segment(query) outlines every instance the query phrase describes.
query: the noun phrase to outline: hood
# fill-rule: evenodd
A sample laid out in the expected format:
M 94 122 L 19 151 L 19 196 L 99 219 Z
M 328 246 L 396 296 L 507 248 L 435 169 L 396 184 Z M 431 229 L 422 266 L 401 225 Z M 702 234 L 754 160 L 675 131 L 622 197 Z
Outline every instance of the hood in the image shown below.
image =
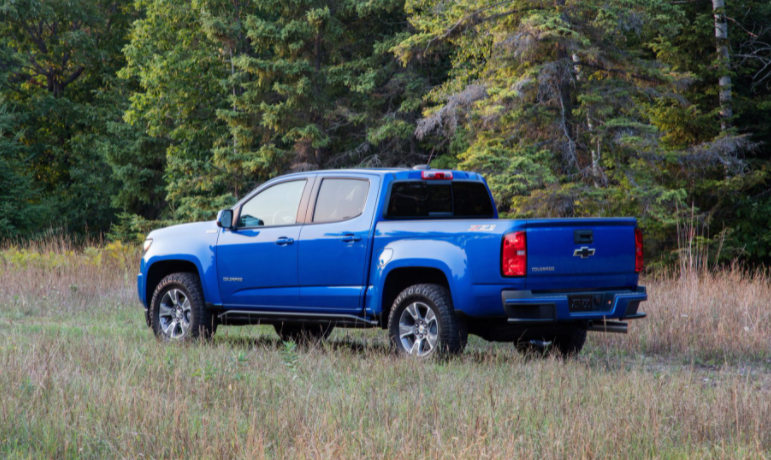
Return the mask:
M 154 230 L 148 235 L 148 238 L 157 239 L 161 239 L 183 237 L 188 238 L 192 236 L 201 236 L 206 235 L 208 230 L 213 232 L 211 233 L 217 233 L 219 229 L 215 221 L 207 221 L 205 222 L 199 222 L 180 224 Z

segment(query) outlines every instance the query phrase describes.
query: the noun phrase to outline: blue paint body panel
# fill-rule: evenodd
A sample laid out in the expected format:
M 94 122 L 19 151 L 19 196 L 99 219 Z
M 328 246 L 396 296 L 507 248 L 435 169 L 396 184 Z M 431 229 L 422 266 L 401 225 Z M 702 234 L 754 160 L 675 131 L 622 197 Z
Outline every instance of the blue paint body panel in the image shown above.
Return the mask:
M 218 286 L 223 304 L 246 306 L 256 305 L 295 306 L 299 304 L 298 265 L 298 243 L 301 225 L 270 227 L 258 229 L 245 229 L 236 231 L 222 230 L 217 247 L 217 258 Z M 278 238 L 290 238 L 296 241 L 291 244 L 276 244 Z
M 538 300 L 516 299 L 519 305 L 542 302 L 547 298 L 555 305 L 557 322 L 597 318 L 623 318 L 629 302 L 648 299 L 643 289 L 638 291 L 638 275 L 635 271 L 634 230 L 638 224 L 634 218 L 504 220 L 497 217 L 474 219 L 436 219 L 410 220 L 385 218 L 385 210 L 392 184 L 397 181 L 421 180 L 421 171 L 364 169 L 299 173 L 290 176 L 309 179 L 301 208 L 308 211 L 295 225 L 231 230 L 218 228 L 215 222 L 180 225 L 154 231 L 148 237 L 154 241 L 142 260 L 137 285 L 140 299 L 147 308 L 148 273 L 154 264 L 162 261 L 179 260 L 193 263 L 198 271 L 207 303 L 222 309 L 325 313 L 342 313 L 377 319 L 388 306 L 383 304 L 384 288 L 389 276 L 399 270 L 419 267 L 438 271 L 446 278 L 455 309 L 470 317 L 494 318 L 507 316 L 502 293 L 509 291 L 532 292 Z M 331 177 L 367 180 L 370 184 L 363 212 L 354 218 L 335 223 L 313 223 L 312 208 L 322 179 Z M 501 250 L 503 236 L 513 231 L 525 231 L 527 235 L 527 277 L 505 278 L 501 272 Z M 611 289 L 632 294 L 621 294 L 608 312 L 570 313 L 568 306 L 568 293 Z M 476 181 L 488 186 L 481 176 L 473 172 L 453 171 L 453 181 Z M 248 199 L 276 182 L 288 178 L 284 176 L 264 184 L 233 207 L 234 213 Z M 577 243 L 576 231 L 592 233 L 592 243 Z M 573 255 L 585 247 L 594 251 L 591 256 Z M 275 244 L 279 238 L 293 239 L 292 244 Z
M 299 241 L 299 266 L 300 306 L 314 310 L 319 309 L 325 312 L 335 312 L 356 313 L 362 310 L 363 293 L 367 283 L 365 279 L 370 252 L 373 229 L 372 224 L 380 190 L 381 178 L 377 175 L 366 174 L 357 177 L 369 181 L 368 194 L 362 213 L 358 216 L 341 222 L 325 223 L 312 223 L 312 216 L 308 216 L 309 222 L 303 226 Z M 346 177 L 336 173 L 323 174 L 317 175 L 320 183 L 326 178 L 335 178 Z

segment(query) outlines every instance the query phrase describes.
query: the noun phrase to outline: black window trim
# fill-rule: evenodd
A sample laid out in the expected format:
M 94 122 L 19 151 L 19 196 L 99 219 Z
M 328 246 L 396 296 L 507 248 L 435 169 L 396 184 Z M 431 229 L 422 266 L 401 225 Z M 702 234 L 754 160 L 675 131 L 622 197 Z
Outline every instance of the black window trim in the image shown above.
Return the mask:
M 305 225 L 318 225 L 331 224 L 350 221 L 363 215 L 364 211 L 369 200 L 369 195 L 372 188 L 372 182 L 369 177 L 353 176 L 331 175 L 326 175 L 322 176 L 318 176 L 313 186 L 313 190 L 311 194 L 311 198 L 308 204 L 307 211 L 305 218 Z M 365 199 L 364 206 L 359 214 L 343 220 L 323 222 L 313 222 L 313 218 L 322 183 L 327 179 L 358 180 L 367 182 L 368 184 L 367 195 Z
M 256 190 L 249 196 L 245 198 L 241 204 L 237 206 L 237 212 L 234 213 L 235 231 L 241 230 L 260 229 L 275 228 L 292 227 L 304 224 L 305 208 L 307 208 L 308 198 L 310 191 L 314 184 L 315 180 L 315 176 L 303 176 L 299 177 L 292 177 L 272 183 L 266 187 Z M 267 190 L 276 186 L 296 181 L 304 181 L 305 184 L 297 212 L 295 223 L 285 225 L 263 226 L 238 226 L 242 209 L 245 205 L 257 196 Z
M 494 203 L 487 193 L 490 200 L 491 208 L 493 210 L 492 214 L 484 216 L 454 216 L 449 217 L 443 216 L 434 216 L 420 217 L 412 216 L 398 217 L 388 216 L 388 210 L 392 194 L 393 186 L 400 183 L 411 182 L 415 183 L 426 182 L 420 179 L 403 179 L 399 180 L 394 180 L 389 183 L 382 210 L 382 219 L 385 221 L 413 221 L 436 220 L 463 220 L 486 219 L 495 219 L 495 207 Z M 486 188 L 484 182 L 478 180 L 468 179 L 455 179 L 451 180 L 435 180 L 430 182 L 437 184 L 468 183 L 478 183 Z M 454 213 L 455 205 L 453 201 L 452 208 Z M 455 199 L 451 192 L 451 200 Z M 427 182 L 426 186 L 431 186 Z

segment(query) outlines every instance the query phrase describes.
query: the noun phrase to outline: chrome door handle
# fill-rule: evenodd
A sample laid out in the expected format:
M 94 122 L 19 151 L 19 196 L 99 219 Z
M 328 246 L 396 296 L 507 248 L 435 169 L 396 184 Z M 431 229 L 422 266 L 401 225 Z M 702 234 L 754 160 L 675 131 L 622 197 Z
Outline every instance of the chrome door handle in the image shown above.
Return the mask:
M 294 239 L 292 238 L 284 237 L 280 237 L 274 242 L 278 245 L 286 245 L 294 243 Z
M 342 236 L 341 241 L 344 242 L 353 242 L 360 241 L 362 237 L 352 234 L 346 234 Z

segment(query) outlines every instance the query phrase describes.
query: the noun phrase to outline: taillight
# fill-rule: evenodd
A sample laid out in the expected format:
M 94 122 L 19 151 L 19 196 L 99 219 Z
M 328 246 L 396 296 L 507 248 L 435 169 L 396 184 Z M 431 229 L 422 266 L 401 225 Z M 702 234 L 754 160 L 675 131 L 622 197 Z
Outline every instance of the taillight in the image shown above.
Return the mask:
M 425 180 L 453 180 L 453 173 L 449 171 L 443 171 L 423 170 L 421 173 L 421 178 Z
M 641 272 L 644 267 L 643 244 L 643 233 L 639 228 L 635 228 L 635 272 Z
M 526 275 L 527 261 L 527 255 L 526 232 L 522 231 L 518 231 L 504 235 L 502 250 L 502 272 L 503 276 L 512 277 L 520 277 Z

